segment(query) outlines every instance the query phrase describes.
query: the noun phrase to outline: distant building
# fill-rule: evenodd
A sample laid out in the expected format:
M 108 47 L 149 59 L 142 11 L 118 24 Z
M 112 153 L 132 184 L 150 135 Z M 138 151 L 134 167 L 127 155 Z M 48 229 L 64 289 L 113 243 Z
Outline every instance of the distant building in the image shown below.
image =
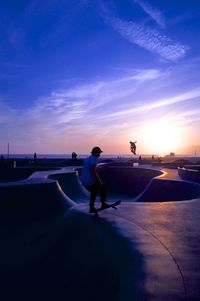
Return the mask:
M 174 158 L 175 157 L 175 153 L 173 152 L 171 152 L 163 157 L 168 158 Z

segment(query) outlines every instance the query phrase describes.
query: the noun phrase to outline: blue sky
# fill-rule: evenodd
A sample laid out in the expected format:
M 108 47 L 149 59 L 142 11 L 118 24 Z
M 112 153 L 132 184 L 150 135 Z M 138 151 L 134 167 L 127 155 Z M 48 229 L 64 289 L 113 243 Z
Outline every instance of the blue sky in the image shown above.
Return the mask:
M 0 5 L 0 148 L 0 153 L 6 153 L 8 141 L 11 153 L 70 153 L 74 150 L 78 153 L 88 153 L 94 145 L 100 145 L 106 153 L 129 153 L 129 140 L 137 140 L 137 154 L 165 154 L 169 152 L 200 155 L 200 64 L 200 2 L 195 0 L 158 0 L 66 0 L 33 0 L 1 0 Z

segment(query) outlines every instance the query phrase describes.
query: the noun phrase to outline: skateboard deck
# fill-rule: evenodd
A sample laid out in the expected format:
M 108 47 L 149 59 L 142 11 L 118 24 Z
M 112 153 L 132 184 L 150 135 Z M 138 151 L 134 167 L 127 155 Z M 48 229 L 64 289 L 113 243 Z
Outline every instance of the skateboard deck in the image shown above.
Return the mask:
M 96 214 L 97 216 L 99 212 L 105 210 L 107 210 L 109 208 L 117 209 L 117 207 L 121 202 L 121 200 L 119 200 L 110 204 L 107 204 L 109 205 L 105 208 L 100 208 L 96 209 L 95 215 Z

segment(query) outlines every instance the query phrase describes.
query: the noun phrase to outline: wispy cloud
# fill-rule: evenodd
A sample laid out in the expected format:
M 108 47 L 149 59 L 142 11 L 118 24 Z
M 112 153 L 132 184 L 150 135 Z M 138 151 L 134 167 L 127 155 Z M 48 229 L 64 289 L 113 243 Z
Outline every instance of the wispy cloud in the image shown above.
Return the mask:
M 151 18 L 155 20 L 155 21 L 160 27 L 165 28 L 166 22 L 164 14 L 159 10 L 155 7 L 152 6 L 148 3 L 142 0 L 132 0 L 132 2 L 134 2 L 138 4 Z
M 164 35 L 160 34 L 157 30 L 147 26 L 140 25 L 136 23 L 123 21 L 118 18 L 114 17 L 109 20 L 112 26 L 121 36 L 125 38 L 130 42 L 148 50 L 159 55 L 164 58 L 171 61 L 176 61 L 184 57 L 189 48 L 189 47 L 178 42 L 175 42 L 171 39 Z
M 157 69 L 150 69 L 146 70 L 138 70 L 137 74 L 134 76 L 132 77 L 137 80 L 144 81 L 154 79 L 156 79 L 163 76 L 163 74 Z
M 200 97 L 200 89 L 198 88 L 188 92 L 169 98 L 163 99 L 156 101 L 149 102 L 146 104 L 139 106 L 133 107 L 135 108 L 130 108 L 130 107 L 125 110 L 114 112 L 106 116 L 103 117 L 105 118 L 112 118 L 116 117 L 119 118 L 120 116 L 124 118 L 124 117 L 129 115 L 141 113 L 148 112 L 152 110 L 176 104 Z
M 78 141 L 85 137 L 84 140 L 85 145 L 97 144 L 97 139 L 101 141 L 112 139 L 116 140 L 120 136 L 125 140 L 134 127 L 134 130 L 139 129 L 142 122 L 150 123 L 152 116 L 154 120 L 157 112 L 171 112 L 171 106 L 176 107 L 181 103 L 181 108 L 188 102 L 188 113 L 190 108 L 189 103 L 200 96 L 200 89 L 192 89 L 185 93 L 177 94 L 173 97 L 160 98 L 156 95 L 156 91 L 149 93 L 152 86 L 156 86 L 159 90 L 159 84 L 166 80 L 166 74 L 156 69 L 141 70 L 130 70 L 122 77 L 115 79 L 105 79 L 99 82 L 95 82 L 88 84 L 77 85 L 73 87 L 57 91 L 53 91 L 49 96 L 38 98 L 32 106 L 27 109 L 15 110 L 7 105 L 6 106 L 0 98 L 0 123 L 1 121 L 0 134 L 1 138 L 4 143 L 10 140 L 12 144 L 25 146 L 23 148 L 39 150 L 43 148 L 43 152 L 49 149 L 53 151 L 66 149 L 68 144 L 72 147 L 78 144 Z M 176 112 L 176 120 L 179 116 L 180 126 L 185 118 L 192 121 L 199 117 L 191 112 L 190 116 L 181 115 L 182 109 L 180 109 L 180 115 Z
M 9 135 L 18 143 L 23 143 L 31 138 L 33 144 L 45 143 L 48 145 L 54 141 L 62 140 L 65 135 L 69 137 L 78 135 L 79 137 L 86 134 L 90 138 L 105 127 L 105 133 L 109 120 L 103 121 L 103 116 L 112 112 L 114 108 L 119 110 L 125 107 L 141 84 L 155 79 L 162 76 L 161 71 L 154 69 L 147 70 L 133 70 L 131 74 L 126 75 L 120 78 L 88 84 L 76 86 L 58 91 L 54 91 L 47 97 L 39 97 L 32 106 L 27 109 L 14 110 L 1 102 L 0 103 L 0 123 L 6 128 L 5 132 L 2 126 L 0 132 L 2 138 L 10 140 Z M 106 131 L 110 132 L 109 127 Z M 99 120 L 101 120 L 101 127 L 99 121 Z
M 160 79 L 166 75 L 156 69 L 148 69 L 146 70 L 135 70 L 130 74 L 117 79 L 91 83 L 89 84 L 76 86 L 73 88 L 52 92 L 50 96 L 46 97 L 40 97 L 31 108 L 15 111 L 2 104 L 1 108 L 1 112 L 6 112 L 7 118 L 11 121 L 10 126 L 19 126 L 21 128 L 31 129 L 31 133 L 43 133 L 56 130 L 59 131 L 71 124 L 84 124 L 87 119 L 91 124 L 96 122 L 97 120 L 124 116 L 135 113 L 142 113 L 157 108 L 180 102 L 200 95 L 200 90 L 189 92 L 172 98 L 159 100 L 151 103 L 150 100 L 145 104 L 137 99 L 143 94 L 145 99 L 148 90 L 141 93 L 142 85 L 155 80 Z M 2 113 L 1 120 L 5 120 Z M 134 102 L 134 108 L 132 107 Z

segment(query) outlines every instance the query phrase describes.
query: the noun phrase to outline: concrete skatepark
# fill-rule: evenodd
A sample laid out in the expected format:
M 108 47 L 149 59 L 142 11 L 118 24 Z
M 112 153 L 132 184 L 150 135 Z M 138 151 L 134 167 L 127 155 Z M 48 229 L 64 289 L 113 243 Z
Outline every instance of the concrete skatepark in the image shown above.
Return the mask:
M 35 172 L 29 178 L 13 182 L 0 182 L 1 230 L 1 286 L 0 295 L 2 300 L 110 300 L 200 300 L 200 265 L 199 260 L 200 252 L 199 235 L 200 223 L 200 181 L 198 173 L 186 168 L 175 169 L 147 166 L 129 167 L 109 166 L 101 171 L 101 175 L 107 185 L 109 203 L 120 198 L 122 202 L 117 210 L 109 209 L 100 213 L 98 218 L 88 212 L 88 192 L 81 186 L 78 175 L 81 171 L 79 167 L 72 166 L 56 170 Z

